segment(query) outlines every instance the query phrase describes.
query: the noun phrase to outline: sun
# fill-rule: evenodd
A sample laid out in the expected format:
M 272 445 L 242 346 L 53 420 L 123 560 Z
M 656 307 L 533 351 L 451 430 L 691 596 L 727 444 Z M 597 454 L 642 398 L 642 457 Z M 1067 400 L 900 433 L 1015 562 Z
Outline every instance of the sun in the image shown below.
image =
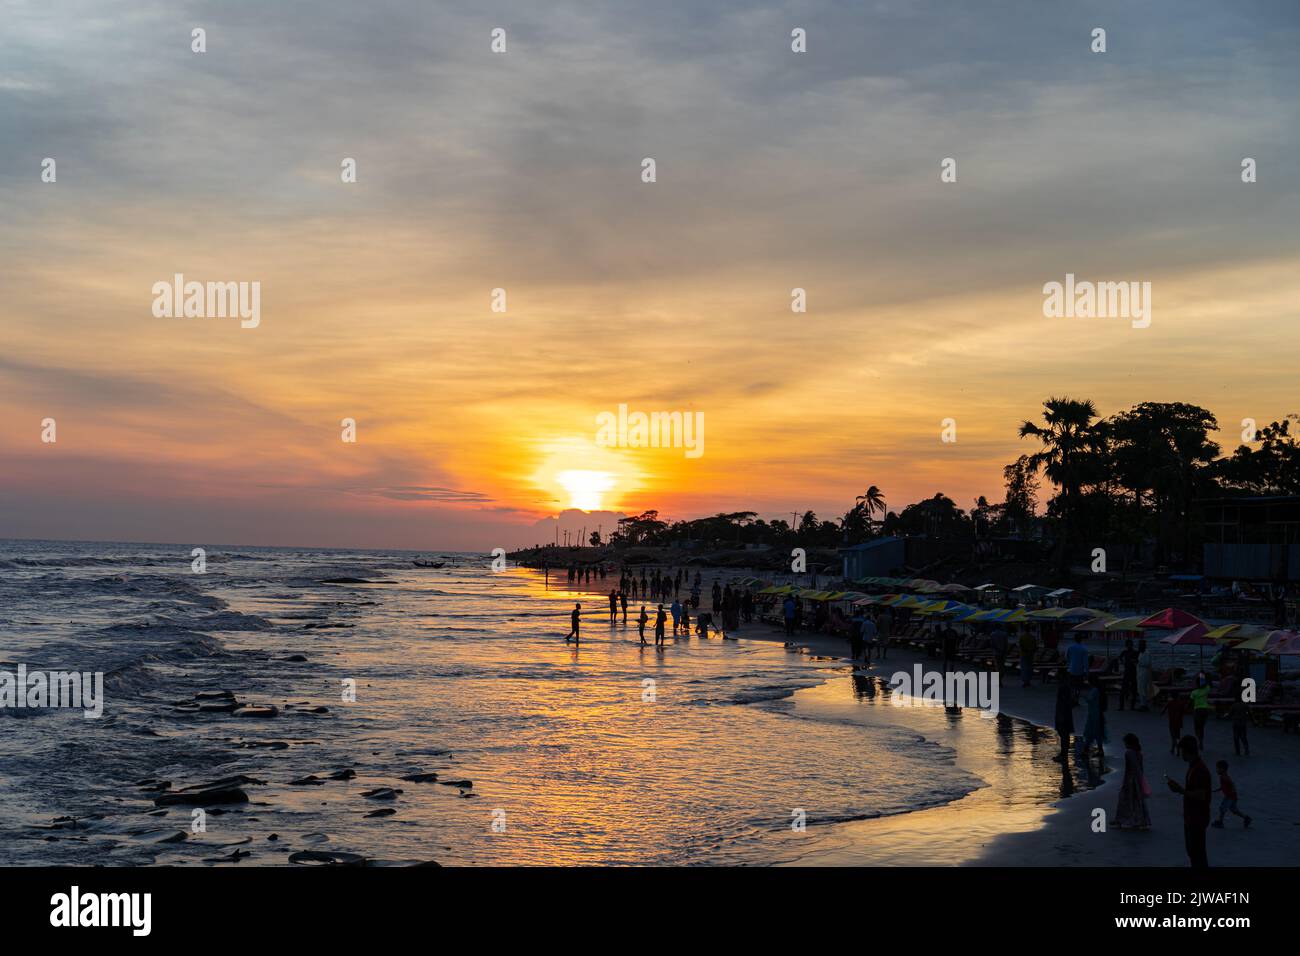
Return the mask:
M 556 474 L 556 479 L 569 495 L 569 507 L 589 512 L 602 509 L 602 496 L 614 487 L 614 477 L 610 472 L 589 470 L 566 470 Z

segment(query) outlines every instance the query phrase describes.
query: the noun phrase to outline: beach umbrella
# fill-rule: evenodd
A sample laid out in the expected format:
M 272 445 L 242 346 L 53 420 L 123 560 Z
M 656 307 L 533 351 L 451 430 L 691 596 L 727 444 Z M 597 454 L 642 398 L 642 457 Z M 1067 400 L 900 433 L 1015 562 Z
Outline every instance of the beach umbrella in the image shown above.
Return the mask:
M 942 593 L 960 593 L 969 592 L 973 589 L 957 583 L 948 583 L 939 587 L 938 591 Z
M 1195 645 L 1199 647 L 1198 654 L 1201 664 L 1203 665 L 1204 646 L 1217 646 L 1218 642 L 1207 636 L 1208 630 L 1205 624 L 1198 622 L 1180 628 L 1160 639 L 1161 643 L 1173 646 L 1182 646 Z
M 1139 626 L 1143 628 L 1177 630 L 1190 627 L 1194 625 L 1204 625 L 1204 621 L 1189 613 L 1176 608 L 1168 607 L 1142 620 Z
M 966 606 L 960 602 L 944 599 L 946 600 L 937 600 L 927 604 L 923 611 L 927 613 L 942 613 L 963 608 Z
M 1114 619 L 1107 615 L 1101 615 L 1074 625 L 1070 630 L 1091 633 L 1106 633 L 1108 624 Z
M 1269 656 L 1300 655 L 1300 633 L 1290 630 L 1277 630 L 1268 634 L 1266 647 L 1262 651 Z

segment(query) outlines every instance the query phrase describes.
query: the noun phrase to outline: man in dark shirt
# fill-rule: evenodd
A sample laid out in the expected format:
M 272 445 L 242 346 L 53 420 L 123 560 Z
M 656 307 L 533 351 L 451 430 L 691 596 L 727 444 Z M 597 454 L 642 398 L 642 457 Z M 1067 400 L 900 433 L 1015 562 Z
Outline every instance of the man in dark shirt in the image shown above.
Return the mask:
M 574 609 L 571 613 L 571 630 L 565 639 L 567 644 L 570 640 L 576 643 L 580 642 L 579 632 L 580 626 L 581 607 L 580 603 L 576 603 Z
M 1183 794 L 1183 806 L 1185 846 L 1192 868 L 1207 868 L 1206 832 L 1210 823 L 1212 784 L 1210 771 L 1200 756 L 1196 738 L 1189 735 L 1183 737 L 1179 744 L 1180 754 L 1189 765 L 1184 784 L 1180 785 L 1175 780 L 1166 780 L 1172 792 Z

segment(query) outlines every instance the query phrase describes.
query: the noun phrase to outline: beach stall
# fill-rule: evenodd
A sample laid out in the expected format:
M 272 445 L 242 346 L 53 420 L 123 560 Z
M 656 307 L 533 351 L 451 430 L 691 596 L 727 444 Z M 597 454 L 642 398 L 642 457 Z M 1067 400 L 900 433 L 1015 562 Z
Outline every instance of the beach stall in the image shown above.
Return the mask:
M 1022 605 L 1028 606 L 1041 603 L 1053 589 L 1032 584 L 1025 584 L 1011 589 L 1010 594 Z
M 1048 593 L 1045 597 L 1046 603 L 1053 606 L 1065 606 L 1067 601 L 1073 598 L 1076 591 L 1071 588 L 1058 588 Z
M 987 583 L 974 588 L 975 596 L 981 605 L 987 607 L 999 606 L 1003 603 L 1006 591 L 1002 586 L 992 583 Z

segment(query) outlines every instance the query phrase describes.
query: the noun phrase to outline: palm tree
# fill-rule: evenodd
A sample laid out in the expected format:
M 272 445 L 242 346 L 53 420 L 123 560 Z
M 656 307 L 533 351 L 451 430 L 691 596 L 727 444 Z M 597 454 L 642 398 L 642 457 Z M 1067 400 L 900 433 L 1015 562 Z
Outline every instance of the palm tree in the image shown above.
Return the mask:
M 1061 508 L 1061 536 L 1058 569 L 1065 570 L 1080 503 L 1080 494 L 1090 460 L 1097 449 L 1100 438 L 1093 427 L 1098 412 L 1091 401 L 1052 397 L 1044 402 L 1043 426 L 1025 420 L 1019 430 L 1020 437 L 1036 437 L 1043 446 L 1040 451 L 1028 457 L 1031 465 L 1036 469 L 1041 467 L 1049 480 L 1060 488 Z
M 869 530 L 872 515 L 878 511 L 884 517 L 886 507 L 882 492 L 877 486 L 871 485 L 863 495 L 857 496 L 856 500 L 858 507 L 863 508 L 866 513 L 867 525 Z

